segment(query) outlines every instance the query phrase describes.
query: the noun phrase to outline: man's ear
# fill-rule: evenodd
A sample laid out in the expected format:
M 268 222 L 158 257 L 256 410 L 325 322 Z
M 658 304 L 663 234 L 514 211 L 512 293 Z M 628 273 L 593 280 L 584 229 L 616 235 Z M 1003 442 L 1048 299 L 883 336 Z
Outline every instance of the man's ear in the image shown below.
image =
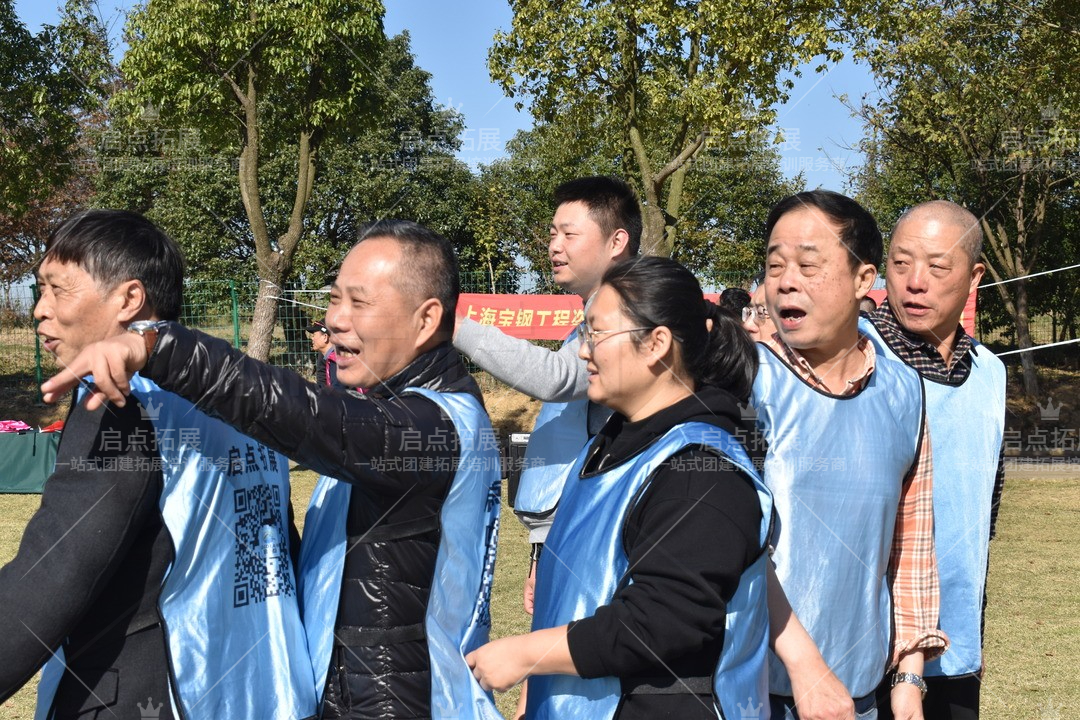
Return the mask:
M 877 268 L 873 265 L 866 263 L 862 263 L 856 271 L 855 284 L 855 293 L 856 301 L 862 300 L 868 294 L 874 283 L 877 277 Z
M 125 324 L 140 319 L 149 319 L 150 311 L 148 304 L 146 291 L 141 281 L 133 279 L 119 283 L 110 293 L 110 297 L 115 299 L 118 305 L 117 319 L 119 323 Z
M 969 295 L 975 292 L 985 273 L 986 267 L 984 263 L 980 262 L 976 262 L 973 266 L 971 272 L 971 276 L 969 288 Z
M 613 260 L 627 255 L 630 240 L 628 232 L 624 229 L 620 228 L 613 233 L 610 240 L 611 244 L 611 252 L 610 256 Z
M 440 327 L 444 314 L 444 309 L 441 302 L 435 298 L 429 298 L 420 304 L 414 314 L 414 319 L 417 329 L 417 334 L 414 346 L 418 350 L 427 346 L 430 341 L 440 332 Z

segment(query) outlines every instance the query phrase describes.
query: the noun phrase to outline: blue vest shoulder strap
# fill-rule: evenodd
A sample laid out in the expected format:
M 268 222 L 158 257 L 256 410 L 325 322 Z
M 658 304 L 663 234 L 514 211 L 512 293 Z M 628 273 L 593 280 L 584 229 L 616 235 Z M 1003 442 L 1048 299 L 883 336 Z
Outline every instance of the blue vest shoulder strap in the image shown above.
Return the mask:
M 599 607 L 610 602 L 621 583 L 627 581 L 628 561 L 622 542 L 623 527 L 630 510 L 661 463 L 688 446 L 706 446 L 730 461 L 753 481 L 763 510 L 760 538 L 763 550 L 767 544 L 773 500 L 740 444 L 720 427 L 693 422 L 676 426 L 633 459 L 596 476 L 582 477 L 580 473 L 587 451 L 582 451 L 572 468 L 561 499 L 559 512 L 538 565 L 534 629 L 554 627 L 592 615 Z M 768 637 L 764 552 L 744 574 L 727 610 L 724 648 L 712 681 L 717 703 L 727 717 L 739 717 L 736 705 L 746 699 L 749 707 L 767 710 L 766 652 Z M 621 694 L 619 678 L 586 679 L 560 675 L 540 675 L 529 679 L 529 719 L 580 718 L 612 718 Z

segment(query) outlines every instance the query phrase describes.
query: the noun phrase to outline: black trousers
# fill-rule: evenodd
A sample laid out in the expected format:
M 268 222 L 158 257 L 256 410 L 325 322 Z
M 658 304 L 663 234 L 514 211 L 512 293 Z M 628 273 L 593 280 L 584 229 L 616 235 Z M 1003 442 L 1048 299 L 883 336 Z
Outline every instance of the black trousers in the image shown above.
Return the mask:
M 977 720 L 979 716 L 979 699 L 982 680 L 974 674 L 956 677 L 925 677 L 928 691 L 923 704 L 925 720 Z M 879 720 L 893 720 L 890 699 L 891 672 L 878 688 L 878 698 Z

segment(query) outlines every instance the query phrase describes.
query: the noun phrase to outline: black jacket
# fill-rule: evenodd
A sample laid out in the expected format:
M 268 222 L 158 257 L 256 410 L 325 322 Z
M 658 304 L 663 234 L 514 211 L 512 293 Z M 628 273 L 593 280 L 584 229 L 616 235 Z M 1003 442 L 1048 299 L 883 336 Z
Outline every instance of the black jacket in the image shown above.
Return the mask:
M 153 428 L 134 399 L 123 408 L 110 407 L 90 413 L 81 404 L 71 409 L 59 447 L 55 469 L 43 488 L 41 505 L 25 529 L 17 555 L 0 572 L 0 702 L 24 685 L 61 644 L 68 667 L 53 701 L 57 720 L 103 717 L 132 720 L 142 717 L 138 705 L 151 697 L 163 720 L 171 718 L 166 646 L 157 607 L 162 579 L 173 558 L 173 549 L 158 508 L 162 478 Z M 132 443 L 120 441 L 138 431 L 150 442 Z
M 732 466 L 717 462 L 712 451 L 689 447 L 662 464 L 655 472 L 653 480 L 628 513 L 623 530 L 623 546 L 629 560 L 632 583 L 621 588 L 612 600 L 591 616 L 571 624 L 566 640 L 578 673 L 587 678 L 614 676 L 621 678 L 624 697 L 616 716 L 619 720 L 665 718 L 715 718 L 711 698 L 684 694 L 631 694 L 637 686 L 671 684 L 673 678 L 704 678 L 712 675 L 723 647 L 726 605 L 737 588 L 742 572 L 764 551 L 759 542 L 761 511 L 757 494 L 749 479 Z M 694 421 L 715 425 L 736 436 L 741 426 L 740 411 L 734 396 L 707 385 L 690 397 L 633 424 L 616 413 L 598 435 L 583 472 L 594 473 L 630 460 L 678 423 Z
M 409 387 L 468 393 L 481 400 L 481 392 L 448 342 L 424 354 L 394 376 L 363 394 L 308 382 L 295 373 L 253 360 L 223 341 L 173 324 L 162 330 L 143 375 L 195 403 L 202 410 L 318 472 L 353 484 L 347 524 L 349 540 L 340 605 L 334 622 L 335 648 L 326 684 L 323 717 L 430 718 L 430 669 L 423 624 L 440 537 L 438 515 L 454 478 L 460 442 L 450 419 L 436 404 L 418 394 L 400 392 Z

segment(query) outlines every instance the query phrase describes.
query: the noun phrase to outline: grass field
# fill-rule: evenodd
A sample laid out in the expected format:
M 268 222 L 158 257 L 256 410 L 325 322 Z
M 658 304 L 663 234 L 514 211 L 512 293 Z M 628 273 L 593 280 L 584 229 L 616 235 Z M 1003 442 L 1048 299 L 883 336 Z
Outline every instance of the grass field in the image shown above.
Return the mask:
M 987 672 L 983 692 L 983 719 L 988 720 L 1062 720 L 1074 716 L 1069 708 L 1080 707 L 1080 689 L 1075 682 L 1080 651 L 1080 514 L 1080 475 L 1074 473 L 1010 473 L 999 519 L 998 536 L 992 546 L 986 645 Z M 528 551 L 525 532 L 505 504 L 492 602 L 494 637 L 525 631 L 527 624 L 521 605 L 520 593 Z M 39 504 L 39 496 L 0 496 L 0 563 L 9 560 L 15 552 L 24 526 Z M 33 717 L 33 683 L 0 706 L 0 720 L 26 720 Z M 295 506 L 304 508 L 315 482 L 313 472 L 293 472 Z M 516 701 L 516 690 L 498 698 L 500 707 L 507 715 Z

